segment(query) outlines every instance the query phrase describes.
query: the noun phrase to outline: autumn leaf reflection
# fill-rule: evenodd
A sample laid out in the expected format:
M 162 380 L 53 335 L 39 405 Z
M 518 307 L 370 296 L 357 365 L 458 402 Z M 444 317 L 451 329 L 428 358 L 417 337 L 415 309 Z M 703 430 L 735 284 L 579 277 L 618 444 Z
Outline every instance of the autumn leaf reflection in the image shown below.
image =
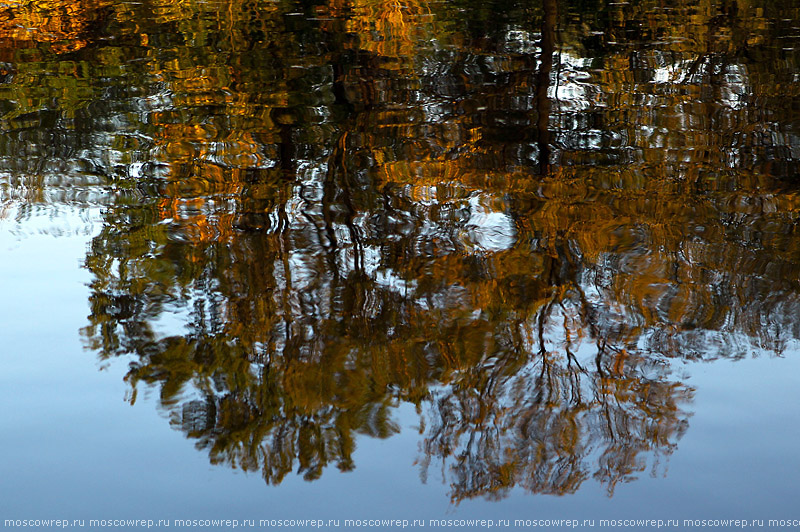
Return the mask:
M 41 43 L 49 45 L 52 51 L 61 54 L 78 50 L 87 45 L 92 25 L 97 23 L 102 14 L 102 8 L 107 8 L 112 3 L 108 0 L 83 0 L 79 1 L 63 0 L 39 0 L 35 1 L 19 0 L 12 0 L 0 6 L 0 40 L 4 45 L 5 51 L 0 54 L 8 56 L 9 49 L 31 48 Z
M 352 471 L 358 436 L 387 438 L 401 430 L 392 413 L 402 402 L 416 406 L 422 423 L 419 465 L 423 478 L 440 463 L 455 501 L 480 496 L 499 498 L 516 486 L 534 493 L 570 494 L 592 477 L 612 491 L 672 453 L 688 425 L 693 392 L 673 370 L 679 362 L 780 352 L 800 336 L 796 112 L 798 57 L 772 45 L 791 33 L 743 4 L 680 3 L 668 17 L 653 1 L 625 7 L 592 4 L 577 10 L 547 0 L 533 7 L 512 2 L 490 25 L 485 2 L 332 1 L 309 6 L 283 2 L 157 2 L 113 6 L 108 17 L 126 45 L 95 57 L 118 57 L 118 69 L 93 79 L 95 113 L 80 113 L 70 151 L 92 162 L 113 194 L 85 261 L 92 278 L 86 344 L 104 360 L 125 356 L 132 402 L 140 386 L 156 388 L 171 422 L 217 463 L 256 472 L 275 485 L 293 471 L 312 481 L 329 466 Z M 84 147 L 99 142 L 108 162 Z M 81 79 L 78 72 L 60 73 L 60 81 Z M 674 16 L 687 23 L 683 36 Z

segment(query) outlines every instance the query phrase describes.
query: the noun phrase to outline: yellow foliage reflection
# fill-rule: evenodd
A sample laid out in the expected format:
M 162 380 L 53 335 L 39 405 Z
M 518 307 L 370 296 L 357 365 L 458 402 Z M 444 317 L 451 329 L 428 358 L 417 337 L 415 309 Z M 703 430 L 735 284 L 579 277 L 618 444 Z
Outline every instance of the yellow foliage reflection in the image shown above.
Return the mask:
M 87 33 L 96 16 L 97 9 L 110 5 L 110 0 L 82 0 L 78 2 L 67 0 L 13 0 L 5 2 L 0 10 L 0 42 L 11 43 L 14 48 L 32 47 L 37 43 L 49 43 L 55 53 L 62 53 L 76 51 L 87 45 Z
M 668 12 L 656 1 L 625 5 L 509 2 L 506 9 L 470 0 L 446 3 L 423 0 L 336 0 L 313 4 L 256 0 L 219 2 L 148 0 L 142 3 L 14 3 L 0 16 L 0 39 L 13 41 L 0 66 L 2 172 L 12 176 L 0 191 L 0 202 L 47 203 L 56 189 L 63 201 L 101 205 L 103 222 L 85 258 L 92 280 L 86 344 L 102 358 L 127 357 L 132 402 L 141 386 L 154 387 L 171 422 L 218 463 L 261 473 L 268 483 L 280 483 L 290 472 L 317 479 L 330 464 L 348 472 L 359 436 L 389 437 L 400 430 L 396 408 L 411 403 L 420 415 L 420 472 L 443 471 L 454 501 L 480 496 L 500 498 L 516 487 L 535 493 L 569 494 L 593 477 L 609 490 L 662 463 L 687 429 L 693 392 L 673 370 L 677 362 L 780 352 L 800 339 L 800 261 L 796 84 L 800 64 L 788 18 L 798 8 L 681 0 Z

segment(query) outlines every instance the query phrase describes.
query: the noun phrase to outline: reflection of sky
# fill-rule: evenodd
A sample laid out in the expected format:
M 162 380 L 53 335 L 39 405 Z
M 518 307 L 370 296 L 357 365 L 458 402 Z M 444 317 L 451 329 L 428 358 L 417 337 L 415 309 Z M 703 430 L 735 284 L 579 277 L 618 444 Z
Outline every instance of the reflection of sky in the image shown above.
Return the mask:
M 66 204 L 97 206 L 107 200 L 101 182 L 72 169 L 46 169 L 47 181 L 28 187 L 22 179 L 0 179 L 0 289 L 4 304 L 0 308 L 0 368 L 0 426 L 6 427 L 4 475 L 15 482 L 0 484 L 0 499 L 19 512 L 54 512 L 56 517 L 125 517 L 137 512 L 154 517 L 231 517 L 270 518 L 281 512 L 319 512 L 323 518 L 483 516 L 498 518 L 562 517 L 601 518 L 639 517 L 688 518 L 785 516 L 794 510 L 789 493 L 797 484 L 790 475 L 800 463 L 795 450 L 800 418 L 797 383 L 800 355 L 795 344 L 784 350 L 785 357 L 703 364 L 672 363 L 677 376 L 684 370 L 697 391 L 689 430 L 670 459 L 667 478 L 643 478 L 607 499 L 602 489 L 590 483 L 575 496 L 556 500 L 517 493 L 499 504 L 468 500 L 456 509 L 447 505 L 448 486 L 433 474 L 423 486 L 413 465 L 419 454 L 418 415 L 406 404 L 394 413 L 404 432 L 386 440 L 359 438 L 355 474 L 338 475 L 333 468 L 311 485 L 291 477 L 278 488 L 266 488 L 258 475 L 237 475 L 225 468 L 209 468 L 206 454 L 196 451 L 156 415 L 157 397 L 143 398 L 133 410 L 123 403 L 125 362 L 111 362 L 107 372 L 98 372 L 94 353 L 83 352 L 78 332 L 86 323 L 89 274 L 79 268 L 100 214 L 96 210 L 76 211 Z M 471 191 L 458 198 L 437 198 L 434 186 L 410 186 L 407 195 L 416 209 L 407 216 L 422 223 L 418 239 L 451 238 L 449 253 L 500 253 L 517 245 L 517 229 L 502 198 L 483 190 Z M 609 104 L 596 98 L 607 89 L 591 83 L 590 61 L 563 52 L 549 93 L 557 112 L 581 111 Z M 291 232 L 318 235 L 313 222 L 324 222 L 321 206 L 325 165 L 297 160 L 301 184 L 285 207 Z M 349 226 L 332 224 L 340 246 L 335 260 L 343 275 L 359 267 L 379 285 L 406 294 L 416 287 L 382 265 L 379 246 L 361 245 L 357 262 Z M 323 283 L 318 276 L 322 237 L 301 247 L 294 241 L 287 261 L 295 291 L 310 290 Z M 208 143 L 201 159 L 225 165 L 272 167 L 275 161 L 259 154 L 255 143 L 228 140 Z M 93 151 L 80 154 L 114 174 L 112 167 L 124 165 L 130 177 L 137 178 L 153 171 L 140 162 L 130 162 L 132 153 L 108 149 L 115 137 L 104 134 L 92 139 Z M 641 103 L 651 105 L 672 92 L 674 83 L 701 83 L 684 76 L 691 61 L 658 61 L 650 84 L 657 86 L 654 94 L 643 94 Z M 731 65 L 722 74 L 716 104 L 739 110 L 748 91 L 745 66 Z M 452 284 L 416 302 L 423 308 L 459 308 L 469 304 L 467 288 Z M 538 53 L 536 34 L 512 29 L 507 32 L 508 52 Z M 426 101 L 416 92 L 428 123 L 447 121 L 450 102 Z M 166 91 L 142 100 L 141 118 L 175 106 Z M 158 334 L 182 332 L 185 316 L 165 311 L 154 325 Z M 586 366 L 594 354 L 590 331 L 582 330 L 575 350 Z M 652 147 L 661 147 L 663 128 L 643 124 L 638 133 Z M 773 131 L 773 145 L 790 145 L 794 157 L 800 144 L 791 133 Z M 599 146 L 609 131 L 580 129 L 588 147 Z M 559 320 L 547 333 L 548 348 L 564 348 Z M 524 339 L 529 352 L 537 350 L 536 322 L 529 321 Z M 113 131 L 138 127 L 112 113 L 106 122 Z M 486 55 L 482 60 L 492 73 L 506 72 L 508 64 Z M 722 332 L 737 348 L 750 349 L 748 337 Z M 721 351 L 719 331 L 696 343 Z M 370 233 L 366 216 L 357 216 L 353 223 L 363 236 Z M 430 219 L 433 206 L 445 206 L 450 218 Z M 520 108 L 531 108 L 532 92 L 513 99 Z M 26 194 L 42 190 L 40 204 L 29 204 Z M 683 127 L 690 128 L 690 107 L 675 107 L 687 116 Z M 241 159 L 229 157 L 237 148 L 251 154 Z M 269 215 L 273 231 L 280 221 L 273 210 Z M 530 377 L 535 368 L 527 366 L 519 378 Z M 202 207 L 209 212 L 216 205 L 211 199 Z M 323 301 L 315 310 L 326 315 Z M 282 276 L 283 264 L 276 264 L 275 271 Z M 622 312 L 612 319 L 625 322 Z M 480 318 L 477 308 L 469 319 Z
M 403 432 L 386 440 L 358 437 L 354 472 L 339 475 L 333 468 L 311 484 L 291 475 L 279 486 L 268 488 L 257 474 L 242 475 L 224 467 L 209 466 L 207 455 L 197 450 L 157 414 L 158 397 L 141 391 L 134 408 L 124 403 L 126 361 L 111 362 L 105 371 L 98 371 L 96 356 L 83 350 L 78 332 L 86 323 L 89 273 L 79 268 L 89 240 L 85 236 L 13 235 L 7 225 L 0 225 L 0 283 L 3 348 L 0 352 L 0 426 L 4 427 L 2 473 L 14 481 L 0 483 L 5 518 L 202 518 L 413 518 L 656 518 L 668 519 L 751 518 L 767 519 L 794 515 L 795 473 L 800 467 L 796 446 L 800 433 L 800 389 L 796 386 L 800 367 L 800 351 L 787 352 L 784 358 L 764 357 L 736 362 L 676 363 L 674 372 L 691 375 L 685 382 L 697 389 L 689 429 L 655 479 L 644 472 L 636 482 L 619 486 L 611 499 L 597 483 L 588 481 L 578 493 L 569 497 L 529 496 L 518 490 L 502 501 L 469 500 L 452 507 L 435 463 L 431 466 L 426 484 L 421 483 L 415 461 L 419 456 L 418 417 L 411 406 L 402 406 L 393 413 Z
M 461 240 L 467 251 L 496 252 L 512 248 L 516 240 L 516 231 L 513 220 L 505 213 L 494 210 L 499 202 L 502 207 L 502 201 L 492 201 L 492 197 L 486 194 L 472 196 L 469 201 L 470 209 L 470 216 L 461 232 Z

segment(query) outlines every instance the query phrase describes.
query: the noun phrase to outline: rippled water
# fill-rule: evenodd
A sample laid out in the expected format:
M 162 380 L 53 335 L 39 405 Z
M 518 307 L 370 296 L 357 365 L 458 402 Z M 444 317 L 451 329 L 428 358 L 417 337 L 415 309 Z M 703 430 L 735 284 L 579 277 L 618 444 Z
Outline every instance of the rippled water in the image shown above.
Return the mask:
M 4 302 L 6 430 L 17 435 L 2 445 L 13 485 L 0 491 L 13 504 L 1 512 L 94 518 L 107 507 L 113 513 L 181 517 L 227 512 L 251 518 L 282 512 L 327 518 L 394 515 L 511 517 L 795 518 L 796 469 L 798 341 L 800 337 L 800 5 L 797 1 L 640 3 L 386 0 L 277 1 L 117 0 L 13 0 L 0 5 L 0 223 Z M 72 460 L 63 501 L 42 471 Z

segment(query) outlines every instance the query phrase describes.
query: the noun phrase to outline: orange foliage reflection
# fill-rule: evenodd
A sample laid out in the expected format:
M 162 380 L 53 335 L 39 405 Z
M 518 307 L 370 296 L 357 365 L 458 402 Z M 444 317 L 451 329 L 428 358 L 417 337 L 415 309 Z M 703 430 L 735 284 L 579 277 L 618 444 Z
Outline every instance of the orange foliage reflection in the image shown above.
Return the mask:
M 172 422 L 216 462 L 258 472 L 275 484 L 294 471 L 315 480 L 330 464 L 348 472 L 359 435 L 387 438 L 400 430 L 396 407 L 411 403 L 420 417 L 420 474 L 442 470 L 454 501 L 480 496 L 500 498 L 517 486 L 534 493 L 571 494 L 593 477 L 609 489 L 659 465 L 687 430 L 692 391 L 673 370 L 677 362 L 780 352 L 800 339 L 800 306 L 796 126 L 798 55 L 774 44 L 793 38 L 780 7 L 766 14 L 743 4 L 680 1 L 669 16 L 653 1 L 630 6 L 596 5 L 583 11 L 548 0 L 534 6 L 512 2 L 502 14 L 470 0 L 447 4 L 416 0 L 338 0 L 312 5 L 252 0 L 225 3 L 149 0 L 142 4 L 41 2 L 11 5 L 0 23 L 0 38 L 15 41 L 5 78 L 7 151 L 29 149 L 37 164 L 8 170 L 52 183 L 55 175 L 96 175 L 108 192 L 102 222 L 85 262 L 92 276 L 87 345 L 103 358 L 128 357 L 132 402 L 140 386 L 153 386 Z M 16 48 L 41 47 L 34 62 Z

